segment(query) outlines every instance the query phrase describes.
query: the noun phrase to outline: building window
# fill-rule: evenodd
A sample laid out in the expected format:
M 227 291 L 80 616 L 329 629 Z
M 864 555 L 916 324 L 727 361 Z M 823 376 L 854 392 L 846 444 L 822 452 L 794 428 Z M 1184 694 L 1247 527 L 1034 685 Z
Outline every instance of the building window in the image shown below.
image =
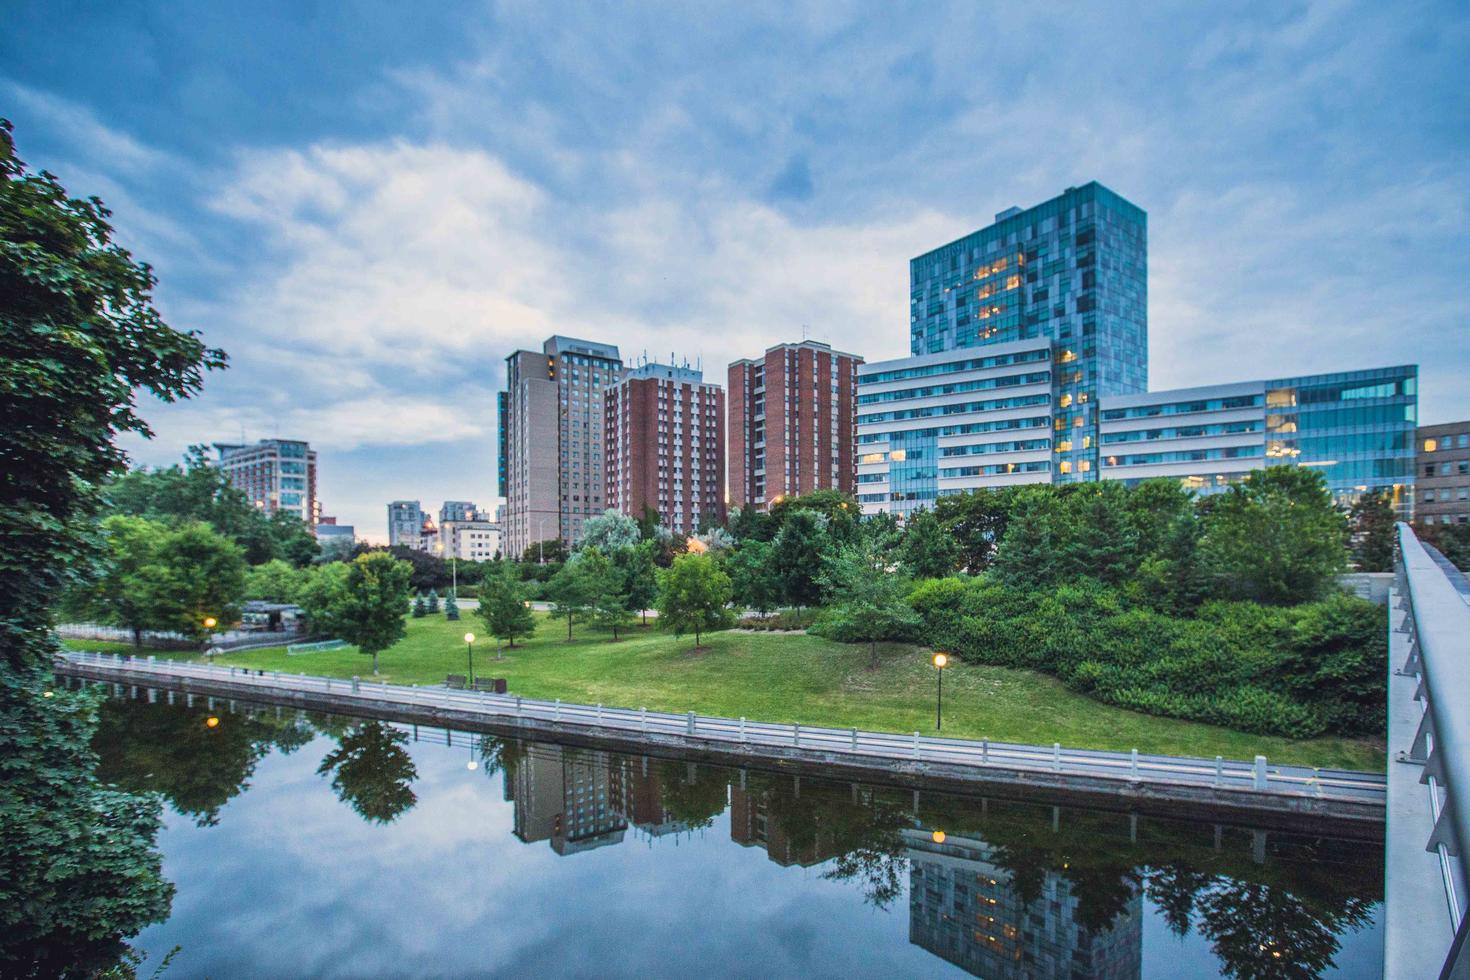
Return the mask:
M 1423 441 L 1423 452 L 1434 452 L 1437 448 L 1437 440 L 1430 438 Z

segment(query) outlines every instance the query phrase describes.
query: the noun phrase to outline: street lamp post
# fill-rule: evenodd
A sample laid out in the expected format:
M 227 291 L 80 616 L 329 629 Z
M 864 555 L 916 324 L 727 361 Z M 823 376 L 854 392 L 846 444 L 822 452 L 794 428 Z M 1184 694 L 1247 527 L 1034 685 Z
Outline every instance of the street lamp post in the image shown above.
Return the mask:
M 545 518 L 538 518 L 538 564 L 544 565 L 544 528 Z
M 218 622 L 216 618 L 212 616 L 207 616 L 202 620 L 202 624 L 206 632 L 206 637 L 204 644 L 206 656 L 208 656 L 212 645 L 212 634 Z
M 475 637 L 473 633 L 469 632 L 464 635 L 464 639 L 467 645 L 468 659 L 469 682 L 472 687 L 474 683 L 473 658 L 473 644 Z
M 933 663 L 936 668 L 937 678 L 936 723 L 936 730 L 942 730 L 942 678 L 944 669 L 947 665 L 949 659 L 945 653 L 940 652 L 933 655 Z

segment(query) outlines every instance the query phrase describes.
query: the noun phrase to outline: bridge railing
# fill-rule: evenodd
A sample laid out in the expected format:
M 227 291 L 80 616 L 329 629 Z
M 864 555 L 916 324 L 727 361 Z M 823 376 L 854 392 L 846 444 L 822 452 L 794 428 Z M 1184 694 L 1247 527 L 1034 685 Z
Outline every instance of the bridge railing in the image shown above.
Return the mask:
M 1412 793 L 1413 782 L 1390 777 L 1391 786 L 1408 786 L 1408 791 L 1391 791 L 1388 818 L 1388 925 L 1385 950 L 1387 976 L 1426 975 L 1423 964 L 1411 967 L 1407 961 L 1416 953 L 1439 961 L 1440 976 L 1470 975 L 1470 953 L 1465 952 L 1468 920 L 1465 914 L 1466 844 L 1470 844 L 1470 604 L 1449 576 L 1459 574 L 1443 566 L 1406 524 L 1398 524 L 1395 578 L 1397 606 L 1392 615 L 1404 612 L 1396 662 L 1390 664 L 1390 766 L 1418 766 L 1422 797 Z M 1425 889 L 1422 875 L 1431 867 L 1439 879 L 1437 889 Z M 1442 908 L 1418 908 L 1438 890 Z M 1411 855 L 1426 851 L 1434 858 L 1427 864 Z M 1446 931 L 1433 928 L 1434 921 L 1449 922 Z M 1397 932 L 1410 934 L 1401 943 Z
M 331 695 L 343 705 L 393 705 L 463 711 L 494 719 L 523 718 L 588 729 L 684 737 L 754 746 L 787 747 L 851 755 L 1079 775 L 1143 783 L 1189 785 L 1381 804 L 1385 797 L 1384 779 L 1379 774 L 1270 764 L 1264 755 L 1248 761 L 1181 757 L 1052 746 L 951 738 L 920 733 L 886 733 L 799 724 L 782 724 L 702 715 L 573 703 L 503 694 L 393 684 L 172 660 L 73 652 L 62 656 L 75 663 L 173 678 L 222 680 L 243 689 L 257 688 L 263 695 L 293 690 Z

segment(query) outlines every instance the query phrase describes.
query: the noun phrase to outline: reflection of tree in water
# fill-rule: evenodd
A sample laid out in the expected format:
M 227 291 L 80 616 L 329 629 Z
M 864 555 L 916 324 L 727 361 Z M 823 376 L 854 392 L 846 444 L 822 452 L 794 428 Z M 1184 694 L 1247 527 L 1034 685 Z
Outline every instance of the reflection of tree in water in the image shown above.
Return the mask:
M 730 781 L 728 770 L 682 762 L 662 761 L 657 766 L 662 806 L 669 816 L 689 830 L 710 826 L 715 818 L 727 809 Z
M 48 669 L 0 667 L 0 866 L 0 976 L 128 975 L 139 959 L 123 939 L 168 916 L 174 888 L 161 875 L 161 854 L 154 848 L 162 811 L 158 799 L 106 787 L 96 776 L 97 758 L 90 744 L 96 724 L 96 695 L 54 689 Z
M 275 746 L 289 752 L 315 737 L 311 726 L 299 720 L 294 712 L 281 721 L 267 714 L 235 713 L 208 709 L 201 698 L 190 708 L 181 700 L 174 704 L 112 699 L 103 703 L 95 746 L 100 757 L 99 777 L 135 792 L 159 792 L 181 813 L 193 817 L 199 826 L 217 825 L 220 808 L 246 788 L 258 762 Z M 210 717 L 218 719 L 213 727 L 207 723 Z
M 319 774 L 333 773 L 332 785 L 341 800 L 351 806 L 364 819 L 379 823 L 391 822 L 415 805 L 417 798 L 411 787 L 417 775 L 413 761 L 403 746 L 408 740 L 404 733 L 382 723 L 373 721 L 359 723 L 339 737 L 338 748 L 325 757 L 318 769 Z
M 1339 946 L 1338 935 L 1350 929 L 1361 929 L 1368 921 L 1373 902 L 1364 898 L 1348 896 L 1340 905 L 1332 909 L 1273 885 L 1218 878 L 1196 894 L 1200 933 L 1211 940 L 1212 948 L 1233 976 L 1256 978 L 1315 977 L 1332 965 Z
M 519 740 L 504 739 L 489 735 L 483 735 L 478 738 L 475 749 L 479 765 L 486 777 L 491 777 L 504 771 L 512 779 L 516 768 L 525 757 L 527 743 Z

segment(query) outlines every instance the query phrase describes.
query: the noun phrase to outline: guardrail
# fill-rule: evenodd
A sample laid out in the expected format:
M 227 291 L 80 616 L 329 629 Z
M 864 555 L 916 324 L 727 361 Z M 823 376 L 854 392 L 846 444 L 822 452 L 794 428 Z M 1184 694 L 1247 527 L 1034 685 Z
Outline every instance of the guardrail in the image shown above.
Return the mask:
M 1405 614 L 1390 636 L 1389 723 L 1389 750 L 1395 754 L 1389 781 L 1385 941 L 1385 977 L 1470 976 L 1470 953 L 1465 952 L 1470 920 L 1465 914 L 1466 844 L 1470 844 L 1470 727 L 1470 599 L 1460 592 L 1463 577 L 1417 539 L 1410 526 L 1398 524 L 1397 553 L 1391 615 Z
M 264 692 L 298 691 L 332 695 L 345 704 L 392 704 L 462 711 L 496 719 L 528 719 L 594 730 L 682 737 L 737 744 L 745 750 L 781 747 L 870 758 L 1097 777 L 1127 782 L 1206 787 L 1216 789 L 1381 804 L 1385 797 L 1384 777 L 1374 773 L 1273 765 L 1262 755 L 1249 762 L 1107 751 L 951 738 L 914 733 L 898 734 L 698 715 L 692 711 L 682 714 L 535 699 L 512 695 L 401 685 L 242 668 L 108 654 L 70 652 L 61 655 L 63 661 L 168 678 L 227 681 L 246 691 L 256 688 Z

